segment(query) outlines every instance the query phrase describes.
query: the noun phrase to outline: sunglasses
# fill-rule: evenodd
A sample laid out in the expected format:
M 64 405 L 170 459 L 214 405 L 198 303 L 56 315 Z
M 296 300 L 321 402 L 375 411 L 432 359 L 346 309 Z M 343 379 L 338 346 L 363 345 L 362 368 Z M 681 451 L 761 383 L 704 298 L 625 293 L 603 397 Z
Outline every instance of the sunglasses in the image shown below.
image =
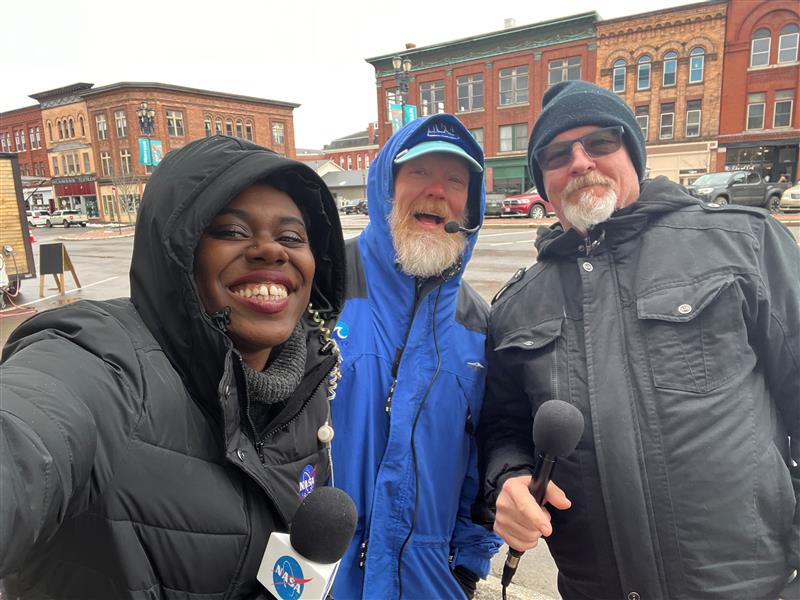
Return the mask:
M 572 157 L 572 146 L 576 143 L 580 143 L 586 153 L 592 158 L 598 158 L 615 152 L 621 148 L 623 129 L 620 125 L 596 130 L 574 139 L 555 142 L 546 145 L 536 151 L 535 156 L 541 170 L 552 170 L 560 168 L 568 164 Z

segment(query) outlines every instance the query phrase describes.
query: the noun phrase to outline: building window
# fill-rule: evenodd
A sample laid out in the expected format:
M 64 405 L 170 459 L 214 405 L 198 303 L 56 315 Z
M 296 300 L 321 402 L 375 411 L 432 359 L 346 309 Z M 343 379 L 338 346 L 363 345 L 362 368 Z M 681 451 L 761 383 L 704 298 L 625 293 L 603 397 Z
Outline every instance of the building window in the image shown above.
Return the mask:
M 124 149 L 120 151 L 121 175 L 129 175 L 131 172 L 131 154 L 129 150 Z
M 108 132 L 106 116 L 103 114 L 99 114 L 95 116 L 96 120 L 96 124 L 97 136 L 98 140 L 106 140 L 108 137 Z M 60 128 L 59 131 L 60 134 Z
M 272 140 L 274 145 L 284 145 L 284 124 L 280 122 L 274 122 L 272 125 Z
M 771 39 L 769 30 L 763 28 L 754 32 L 751 44 L 750 67 L 755 67 L 764 66 L 769 64 L 769 59 Z
M 236 137 L 241 138 L 243 138 L 243 124 L 241 120 L 237 120 L 235 126 L 236 124 Z
M 748 95 L 747 116 L 747 121 L 746 130 L 763 129 L 764 125 L 764 118 L 766 94 L 764 93 L 754 93 Z
M 83 159 L 84 173 L 89 173 L 92 171 L 90 162 L 90 158 L 88 153 L 83 153 L 82 155 Z
M 457 112 L 465 112 L 483 109 L 484 105 L 483 82 L 483 74 L 475 74 L 457 78 Z
M 23 130 L 17 131 L 15 135 L 16 135 L 17 139 L 17 152 L 23 152 L 27 150 L 26 143 L 26 133 L 24 129 Z
M 115 111 L 114 115 L 115 121 L 116 131 L 117 137 L 122 138 L 127 137 L 127 120 L 126 115 L 124 109 L 119 111 Z
M 793 90 L 783 90 L 775 92 L 775 99 L 773 119 L 773 127 L 789 127 L 791 123 L 793 104 Z
M 101 165 L 101 171 L 103 176 L 108 177 L 113 175 L 113 166 L 111 160 L 110 153 L 106 151 L 100 153 Z
M 370 165 L 370 158 L 368 153 L 366 156 L 365 154 L 364 168 L 368 170 Z
M 58 159 L 55 155 L 53 158 L 52 156 L 53 174 L 54 176 L 58 176 L 60 175 Z
M 245 124 L 245 138 L 250 141 L 253 141 L 253 127 L 252 122 L 248 121 Z
M 620 59 L 614 62 L 613 68 L 612 83 L 613 91 L 616 93 L 620 93 L 625 91 L 626 75 L 626 65 L 625 61 Z
M 642 132 L 645 141 L 648 140 L 649 118 L 649 106 L 645 105 L 635 106 L 635 119 L 639 126 Z
M 505 152 L 523 150 L 527 149 L 528 135 L 528 127 L 526 122 L 518 124 L 502 126 L 499 128 L 500 138 L 499 152 Z
M 58 137 L 59 141 L 64 139 L 64 133 L 62 125 L 62 123 L 59 119 L 57 122 Z
M 500 106 L 528 103 L 528 66 L 520 66 L 512 68 L 501 69 L 499 73 Z
M 352 157 L 348 155 L 346 160 L 347 164 L 347 169 L 348 171 L 352 169 Z
M 484 132 L 483 128 L 477 128 L 475 129 L 470 129 L 469 131 L 470 133 L 483 151 L 484 145 Z
M 37 126 L 35 130 L 36 147 L 37 149 L 41 148 L 41 134 L 40 127 Z M 41 174 L 44 175 L 44 173 Z
M 79 123 L 80 127 L 81 137 L 85 137 L 85 125 L 84 118 L 81 114 L 79 117 Z
M 184 135 L 183 116 L 181 111 L 167 111 L 166 114 L 168 136 L 181 137 Z
M 69 118 L 67 122 L 68 130 L 68 136 L 70 139 L 74 139 L 75 137 L 74 123 L 72 118 Z
M 222 133 L 222 121 L 220 117 L 215 118 L 215 134 L 217 135 L 221 135 Z
M 225 126 L 225 131 L 227 136 L 233 136 L 233 123 L 231 119 L 226 119 Z
M 437 81 L 429 82 L 420 84 L 421 116 L 427 116 L 444 112 L 444 83 L 442 79 Z
M 674 131 L 674 103 L 665 103 L 661 105 L 660 122 L 659 139 L 672 139 Z
M 61 161 L 62 171 L 65 176 L 69 174 L 68 170 L 67 163 L 66 155 L 62 154 L 61 157 Z
M 651 58 L 645 55 L 638 60 L 637 79 L 637 90 L 645 90 L 650 88 Z
M 581 56 L 575 56 L 562 59 L 551 60 L 548 65 L 548 85 L 550 86 L 563 81 L 579 80 L 581 73 Z
M 3 152 L 7 152 L 6 139 L 5 135 L 1 134 L 0 135 L 0 148 Z
M 205 137 L 211 137 L 212 133 L 212 120 L 210 116 L 206 115 L 204 118 L 204 129 Z
M 798 25 L 794 24 L 789 24 L 782 28 L 779 35 L 778 54 L 777 62 L 780 64 L 796 62 L 798 54 L 798 43 L 800 36 Z
M 698 99 L 687 101 L 687 106 L 685 132 L 685 137 L 697 137 L 700 135 L 701 123 L 701 107 L 702 101 Z
M 49 120 L 47 123 L 48 135 L 50 142 L 54 141 L 52 128 L 52 124 Z
M 704 49 L 700 47 L 695 47 L 690 52 L 689 75 L 689 83 L 698 83 L 703 81 L 704 69 Z
M 387 107 L 393 104 L 398 105 L 402 104 L 402 98 L 400 93 L 399 88 L 390 88 L 386 90 L 386 95 Z
M 39 168 L 39 163 L 33 163 L 34 170 L 34 174 L 35 176 L 39 176 L 40 175 Z
M 676 85 L 677 63 L 677 53 L 673 51 L 665 53 L 663 61 L 663 67 L 662 86 L 667 87 Z
M 33 127 L 29 127 L 29 137 L 30 145 L 31 149 L 35 149 L 37 148 L 36 143 L 36 139 Z
M 75 154 L 69 154 L 65 156 L 67 160 L 66 164 L 65 173 L 69 173 L 71 175 L 76 173 L 77 169 L 77 162 Z

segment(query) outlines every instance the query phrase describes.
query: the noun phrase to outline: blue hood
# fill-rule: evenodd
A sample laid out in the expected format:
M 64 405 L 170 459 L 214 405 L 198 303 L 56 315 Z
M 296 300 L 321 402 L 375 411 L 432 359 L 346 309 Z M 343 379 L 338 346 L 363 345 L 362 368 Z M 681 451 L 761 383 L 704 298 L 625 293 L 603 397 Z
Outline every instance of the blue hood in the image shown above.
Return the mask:
M 392 160 L 403 150 L 432 139 L 440 139 L 456 143 L 463 148 L 477 161 L 483 166 L 484 159 L 482 150 L 469 132 L 455 116 L 447 114 L 439 114 L 415 120 L 405 126 L 389 139 L 370 166 L 368 181 L 368 206 L 370 222 L 361 236 L 378 257 L 390 257 L 392 268 L 395 262 L 396 255 L 392 241 L 388 220 L 393 199 L 395 165 Z M 469 193 L 467 203 L 469 217 L 467 226 L 471 228 L 483 223 L 484 213 L 484 186 L 483 173 L 470 172 Z M 469 235 L 461 265 L 466 265 L 470 258 L 477 239 L 477 232 Z

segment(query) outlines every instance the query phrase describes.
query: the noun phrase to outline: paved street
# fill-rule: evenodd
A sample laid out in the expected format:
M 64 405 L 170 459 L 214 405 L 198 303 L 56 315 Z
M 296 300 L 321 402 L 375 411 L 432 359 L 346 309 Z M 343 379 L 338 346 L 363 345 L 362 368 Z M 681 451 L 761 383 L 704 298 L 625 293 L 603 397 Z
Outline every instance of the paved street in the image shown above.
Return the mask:
M 66 295 L 59 296 L 53 277 L 47 276 L 44 298 L 38 298 L 38 280 L 23 281 L 20 295 L 13 301 L 19 306 L 40 311 L 83 299 L 106 299 L 129 295 L 128 271 L 133 242 L 132 229 L 125 229 L 89 227 L 85 229 L 39 228 L 34 230 L 37 240 L 34 249 L 38 270 L 40 244 L 63 241 L 82 284 L 82 289 L 76 289 L 70 274 L 66 274 Z M 534 242 L 538 226 L 551 224 L 554 220 L 532 221 L 527 219 L 513 220 L 488 219 L 482 231 L 477 247 L 466 273 L 466 278 L 488 302 L 519 267 L 531 265 L 535 260 Z M 558 597 L 555 567 L 544 543 L 524 556 L 508 596 L 510 600 L 552 600 Z M 499 578 L 506 551 L 505 546 L 494 560 L 489 580 L 479 585 L 477 597 L 481 600 L 500 598 Z M 29 315 L 9 316 L 13 311 L 0 311 L 0 343 L 4 343 L 10 332 Z M 366 216 L 344 216 L 342 220 L 346 237 L 355 236 L 367 223 Z M 796 239 L 800 239 L 800 217 L 781 216 L 781 220 L 791 229 Z

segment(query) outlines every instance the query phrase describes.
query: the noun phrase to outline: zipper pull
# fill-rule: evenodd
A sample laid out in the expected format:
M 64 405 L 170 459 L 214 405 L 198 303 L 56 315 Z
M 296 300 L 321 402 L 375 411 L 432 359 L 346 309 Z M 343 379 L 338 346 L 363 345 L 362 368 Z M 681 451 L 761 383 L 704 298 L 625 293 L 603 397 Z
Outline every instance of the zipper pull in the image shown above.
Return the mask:
M 263 454 L 264 441 L 262 438 L 262 440 L 256 443 L 255 446 L 256 451 L 262 465 L 266 464 L 264 455 Z
M 367 552 L 368 544 L 368 538 L 365 538 L 362 542 L 360 546 L 359 557 L 359 568 L 363 570 L 365 566 Z
M 397 380 L 395 379 L 392 384 L 389 391 L 387 399 L 385 404 L 384 409 L 387 415 L 391 415 L 391 405 L 393 397 L 394 392 L 396 387 Z

